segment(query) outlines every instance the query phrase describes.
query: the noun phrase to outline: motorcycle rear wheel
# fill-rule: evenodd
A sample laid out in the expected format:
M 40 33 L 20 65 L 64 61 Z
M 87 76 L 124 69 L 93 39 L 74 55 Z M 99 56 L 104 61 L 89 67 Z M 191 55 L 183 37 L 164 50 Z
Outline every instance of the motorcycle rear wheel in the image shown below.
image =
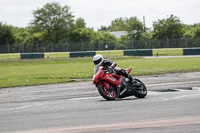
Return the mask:
M 107 90 L 105 85 L 101 83 L 98 85 L 98 90 L 101 96 L 107 100 L 114 100 L 118 97 L 117 96 L 115 89 L 109 90 Z
M 138 79 L 135 79 L 136 81 L 141 83 L 141 87 L 138 87 L 133 90 L 134 94 L 134 96 L 140 98 L 144 98 L 147 94 L 147 89 L 143 82 Z

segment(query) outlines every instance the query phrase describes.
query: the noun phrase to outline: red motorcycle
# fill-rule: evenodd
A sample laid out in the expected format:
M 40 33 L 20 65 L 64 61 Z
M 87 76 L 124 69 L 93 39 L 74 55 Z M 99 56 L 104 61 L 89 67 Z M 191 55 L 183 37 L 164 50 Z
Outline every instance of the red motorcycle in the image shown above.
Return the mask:
M 130 96 L 134 96 L 140 98 L 144 98 L 147 94 L 147 89 L 145 85 L 138 79 L 134 79 L 134 81 L 130 83 L 129 79 L 121 75 L 116 75 L 118 74 L 114 73 L 114 70 L 110 71 L 110 69 L 104 70 L 103 66 L 100 66 L 96 71 L 94 76 L 93 77 L 93 84 L 97 87 L 99 92 L 101 96 L 107 100 L 114 100 L 117 98 L 122 98 Z M 129 68 L 124 70 L 129 74 L 131 72 L 132 68 Z

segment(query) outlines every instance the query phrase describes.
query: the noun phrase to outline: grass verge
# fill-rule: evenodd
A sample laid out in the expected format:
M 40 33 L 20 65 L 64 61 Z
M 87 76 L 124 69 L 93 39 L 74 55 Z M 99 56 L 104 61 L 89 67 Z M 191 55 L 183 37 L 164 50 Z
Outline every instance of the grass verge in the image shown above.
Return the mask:
M 54 60 L 50 59 L 36 60 L 24 60 L 0 61 L 0 88 L 8 87 L 25 86 L 35 85 L 50 84 L 61 83 L 72 82 L 76 79 L 83 79 L 92 78 L 93 74 L 94 66 L 91 58 L 68 58 L 64 59 L 59 59 Z M 200 57 L 194 57 L 172 58 L 147 58 L 149 59 L 130 57 L 120 57 L 116 58 L 110 58 L 118 64 L 117 66 L 121 68 L 127 68 L 132 67 L 133 69 L 130 75 L 144 75 L 161 74 L 165 73 L 186 72 L 191 72 L 200 71 Z

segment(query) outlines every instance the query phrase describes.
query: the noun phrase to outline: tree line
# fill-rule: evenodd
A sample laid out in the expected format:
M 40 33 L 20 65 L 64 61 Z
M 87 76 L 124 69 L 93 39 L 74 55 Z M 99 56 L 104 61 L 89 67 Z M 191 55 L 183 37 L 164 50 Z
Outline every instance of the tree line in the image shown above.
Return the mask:
M 200 37 L 200 23 L 195 24 L 191 25 L 187 25 L 181 22 L 181 21 L 177 16 L 171 15 L 164 19 L 160 19 L 154 22 L 152 28 L 145 27 L 143 23 L 138 18 L 134 16 L 129 18 L 123 17 L 117 18 L 111 22 L 108 27 L 102 25 L 96 32 L 92 27 L 87 27 L 84 18 L 79 18 L 75 20 L 75 17 L 71 11 L 70 7 L 67 5 L 63 6 L 56 2 L 46 3 L 43 7 L 35 9 L 33 12 L 34 19 L 30 21 L 29 26 L 22 28 L 16 27 L 9 25 L 0 22 L 0 45 L 6 45 L 7 43 L 15 45 L 20 44 L 50 43 L 77 42 L 82 42 L 80 41 L 96 43 L 97 41 L 101 43 L 106 42 L 113 42 L 117 39 L 112 35 L 108 32 L 119 31 L 126 31 L 128 34 L 121 37 L 121 39 L 116 41 L 121 41 L 123 42 L 128 39 L 137 40 L 141 40 L 154 39 L 152 40 L 168 38 L 172 39 L 181 38 L 196 38 Z M 123 43 L 120 44 L 123 45 Z

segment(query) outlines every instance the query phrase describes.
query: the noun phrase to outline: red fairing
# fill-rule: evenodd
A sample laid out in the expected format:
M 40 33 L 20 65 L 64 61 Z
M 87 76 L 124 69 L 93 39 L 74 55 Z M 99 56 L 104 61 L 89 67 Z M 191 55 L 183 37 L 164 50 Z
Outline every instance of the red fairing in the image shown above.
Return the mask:
M 121 82 L 122 78 L 121 80 L 121 76 L 109 73 L 107 74 L 101 79 L 104 80 L 116 86 L 118 86 Z M 118 81 L 115 77 L 118 77 L 119 79 Z
M 93 77 L 93 84 L 95 84 L 97 86 L 101 80 L 101 77 L 104 75 L 103 66 L 100 66 L 98 71 Z
M 123 77 L 122 75 L 118 75 L 111 73 L 107 73 L 103 71 L 103 66 L 100 66 L 98 72 L 94 75 L 93 80 L 93 85 L 94 83 L 97 87 L 99 83 L 103 83 L 108 90 L 109 88 L 109 87 L 107 83 L 109 83 L 116 86 L 117 87 L 120 85 Z M 133 69 L 131 68 L 127 69 L 124 70 L 128 73 L 131 73 L 129 72 Z
M 130 74 L 130 73 L 132 69 L 133 68 L 129 68 L 124 70 L 129 74 Z

